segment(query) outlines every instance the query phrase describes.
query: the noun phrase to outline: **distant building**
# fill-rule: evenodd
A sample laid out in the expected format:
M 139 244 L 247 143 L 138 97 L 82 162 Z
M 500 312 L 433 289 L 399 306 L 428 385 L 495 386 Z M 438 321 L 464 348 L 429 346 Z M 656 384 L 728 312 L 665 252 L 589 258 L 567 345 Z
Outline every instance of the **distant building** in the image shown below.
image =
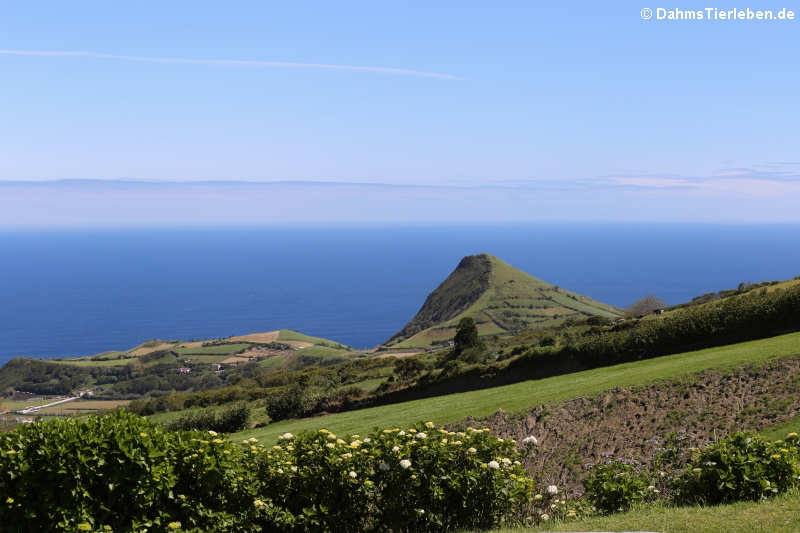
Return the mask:
M 213 370 L 218 371 L 222 369 L 222 365 L 218 363 L 212 363 L 211 366 Z

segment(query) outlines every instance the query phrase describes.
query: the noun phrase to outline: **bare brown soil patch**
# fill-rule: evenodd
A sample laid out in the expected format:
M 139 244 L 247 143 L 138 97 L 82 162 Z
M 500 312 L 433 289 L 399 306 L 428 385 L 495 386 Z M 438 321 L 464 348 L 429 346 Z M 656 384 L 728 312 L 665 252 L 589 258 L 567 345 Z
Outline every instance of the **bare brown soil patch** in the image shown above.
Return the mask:
M 287 345 L 291 346 L 296 349 L 300 349 L 309 347 L 314 346 L 314 344 L 309 342 L 303 341 L 278 341 L 280 342 Z
M 198 348 L 203 347 L 206 342 L 209 342 L 207 341 L 194 341 L 190 342 L 186 342 L 181 344 L 176 347 L 180 348 Z
M 174 343 L 161 343 L 153 346 L 143 347 L 139 347 L 128 353 L 135 356 L 139 356 L 151 353 L 156 351 L 170 349 L 176 346 Z
M 269 349 L 258 346 L 253 346 L 246 349 L 238 355 L 245 357 L 259 358 L 286 355 L 291 355 L 295 353 L 295 350 L 291 349 L 287 350 L 281 350 Z
M 255 359 L 251 357 L 245 357 L 236 355 L 238 356 L 232 356 L 220 361 L 220 364 L 232 364 L 245 363 Z
M 770 363 L 757 368 L 740 368 L 726 373 L 706 372 L 675 381 L 663 382 L 644 387 L 618 388 L 596 396 L 579 398 L 555 405 L 541 406 L 524 416 L 509 415 L 501 411 L 486 420 L 467 422 L 491 428 L 497 435 L 519 441 L 530 435 L 538 437 L 539 445 L 527 460 L 526 467 L 542 483 L 552 483 L 578 490 L 589 464 L 597 464 L 610 456 L 631 458 L 646 463 L 651 460 L 658 445 L 670 433 L 683 430 L 690 446 L 701 446 L 706 442 L 738 430 L 758 430 L 787 420 L 800 414 L 800 357 Z

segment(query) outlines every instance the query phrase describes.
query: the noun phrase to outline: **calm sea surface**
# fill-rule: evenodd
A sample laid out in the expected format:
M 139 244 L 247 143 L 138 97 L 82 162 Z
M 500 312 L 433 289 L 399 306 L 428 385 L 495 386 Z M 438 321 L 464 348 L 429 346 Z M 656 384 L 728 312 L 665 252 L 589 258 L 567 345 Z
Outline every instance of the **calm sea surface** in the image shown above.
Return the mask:
M 402 327 L 418 310 L 428 293 L 451 272 L 463 255 L 488 252 L 541 279 L 616 306 L 625 306 L 647 294 L 656 294 L 672 305 L 706 292 L 734 287 L 741 282 L 791 278 L 800 274 L 800 226 L 612 225 L 545 225 L 491 227 L 244 229 L 198 230 L 99 230 L 36 232 L 0 232 L 0 364 L 18 355 L 41 357 L 72 356 L 128 348 L 150 338 L 175 339 L 211 338 L 287 327 L 364 348 L 381 343 Z

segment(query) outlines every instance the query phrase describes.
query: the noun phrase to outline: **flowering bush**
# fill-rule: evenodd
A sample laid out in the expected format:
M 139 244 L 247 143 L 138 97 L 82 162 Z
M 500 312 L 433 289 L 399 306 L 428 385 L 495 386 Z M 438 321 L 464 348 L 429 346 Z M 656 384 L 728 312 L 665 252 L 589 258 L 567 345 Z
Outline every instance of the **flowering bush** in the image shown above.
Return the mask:
M 673 488 L 676 500 L 680 503 L 695 503 L 700 502 L 708 504 L 726 503 L 741 500 L 757 500 L 784 491 L 797 484 L 800 473 L 800 442 L 796 433 L 789 434 L 786 440 L 770 442 L 756 435 L 745 433 L 736 433 L 726 439 L 708 446 L 701 450 L 689 464 L 685 472 L 674 481 Z
M 111 415 L 84 419 L 66 419 L 27 425 L 13 432 L 0 435 L 0 523 L 16 525 L 14 531 L 137 530 L 163 530 L 170 523 L 180 523 L 185 527 L 193 526 L 208 530 L 226 528 L 235 532 L 233 515 L 247 512 L 252 505 L 250 490 L 241 474 L 241 451 L 229 442 L 207 433 L 172 433 L 153 423 L 123 411 Z
M 568 499 L 564 492 L 554 485 L 550 485 L 540 493 L 535 494 L 525 512 L 524 520 L 527 525 L 541 525 L 555 520 L 566 521 L 595 514 L 595 509 L 584 499 Z
M 658 491 L 651 481 L 649 473 L 638 468 L 628 462 L 617 460 L 613 460 L 606 463 L 595 466 L 589 476 L 584 480 L 585 496 L 600 512 L 609 513 L 628 510 L 632 504 L 652 499 L 657 495 Z
M 488 527 L 499 524 L 515 514 L 532 496 L 532 483 L 519 463 L 515 442 L 498 439 L 483 430 L 469 430 L 457 433 L 435 428 L 430 423 L 403 430 L 397 428 L 374 432 L 365 438 L 355 434 L 344 439 L 324 429 L 316 433 L 282 439 L 265 454 L 259 478 L 265 482 L 264 493 L 278 495 L 273 502 L 297 518 L 301 529 L 313 529 L 319 523 L 332 530 L 349 531 L 390 528 L 394 531 L 437 531 Z
M 15 525 L 17 531 L 166 531 L 170 530 L 233 531 L 438 531 L 491 527 L 514 520 L 533 498 L 533 484 L 521 465 L 515 443 L 493 437 L 486 430 L 446 431 L 430 424 L 376 431 L 367 436 L 337 436 L 326 430 L 298 436 L 284 434 L 275 446 L 266 446 L 251 438 L 236 445 L 213 431 L 172 432 L 123 411 L 106 416 L 33 424 L 0 436 L 0 522 Z

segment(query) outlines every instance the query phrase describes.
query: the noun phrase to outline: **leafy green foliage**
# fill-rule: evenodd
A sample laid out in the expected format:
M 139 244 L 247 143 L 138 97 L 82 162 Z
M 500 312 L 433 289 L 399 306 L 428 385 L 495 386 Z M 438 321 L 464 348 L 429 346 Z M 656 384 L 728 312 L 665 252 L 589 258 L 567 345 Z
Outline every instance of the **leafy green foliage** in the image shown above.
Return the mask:
M 202 434 L 170 433 L 147 421 L 119 410 L 112 415 L 81 420 L 68 419 L 28 425 L 18 430 L 0 436 L 0 517 L 2 523 L 15 525 L 15 532 L 74 531 L 82 529 L 145 530 L 164 530 L 169 522 L 178 521 L 183 524 L 213 529 L 224 522 L 229 513 L 247 512 L 242 502 L 250 503 L 246 488 L 233 483 L 231 476 L 235 451 L 228 446 L 198 447 L 196 442 Z
M 344 402 L 350 395 L 335 394 L 336 391 L 369 378 L 381 377 L 394 362 L 391 358 L 367 358 L 355 360 L 329 367 L 311 368 L 295 371 L 286 371 L 272 372 L 255 363 L 245 364 L 226 372 L 230 385 L 214 389 L 194 392 L 180 392 L 149 399 L 134 400 L 128 405 L 129 410 L 141 415 L 147 415 L 167 411 L 174 411 L 194 407 L 206 407 L 234 402 L 250 401 L 272 397 L 297 383 L 302 383 L 309 395 L 319 397 L 326 396 L 326 401 L 320 403 L 321 408 L 335 408 L 334 404 L 338 401 Z
M 481 342 L 478 336 L 478 332 L 474 320 L 470 317 L 464 317 L 459 322 L 456 334 L 454 340 L 454 351 L 458 354 L 462 353 L 464 350 L 479 346 Z
M 417 357 L 404 357 L 396 360 L 394 367 L 394 372 L 401 381 L 411 381 L 424 370 L 426 369 L 425 363 Z
M 690 464 L 684 474 L 675 480 L 673 489 L 676 501 L 683 503 L 701 503 L 710 504 L 727 503 L 743 500 L 756 500 L 782 492 L 798 484 L 800 473 L 800 441 L 797 434 L 790 434 L 785 441 L 770 442 L 757 435 L 740 432 L 704 448 Z
M 654 498 L 656 494 L 656 488 L 652 483 L 649 473 L 627 462 L 619 460 L 613 460 L 603 464 L 595 466 L 590 474 L 584 479 L 585 496 L 598 510 L 604 513 L 609 513 L 628 510 L 632 505 Z
M 236 403 L 218 411 L 213 409 L 204 409 L 190 412 L 174 420 L 166 425 L 167 428 L 174 431 L 181 430 L 212 430 L 218 432 L 231 433 L 247 429 L 251 414 L 251 408 L 245 403 Z
M 266 411 L 272 422 L 292 418 L 297 418 L 319 412 L 325 411 L 351 408 L 359 398 L 363 396 L 364 391 L 357 387 L 348 387 L 340 389 L 330 389 L 326 392 L 310 387 L 302 385 L 296 385 L 276 390 L 267 397 L 265 403 Z
M 445 531 L 491 527 L 511 519 L 532 496 L 532 484 L 518 460 L 518 454 L 514 442 L 497 439 L 484 431 L 474 430 L 459 433 L 436 429 L 429 423 L 404 430 L 397 428 L 374 432 L 365 438 L 355 435 L 342 439 L 326 430 L 285 439 L 268 453 L 269 467 L 274 473 L 277 464 L 282 472 L 274 481 L 284 488 L 280 504 L 294 516 L 302 516 L 304 521 L 330 531 L 392 530 L 397 531 Z
M 478 430 L 455 433 L 421 424 L 403 431 L 397 428 L 374 432 L 364 439 L 356 434 L 343 439 L 325 430 L 296 437 L 286 433 L 276 446 L 267 447 L 250 438 L 236 445 L 212 432 L 170 432 L 130 413 L 119 411 L 107 416 L 37 423 L 0 436 L 0 520 L 21 532 L 94 530 L 135 531 L 193 530 L 206 531 L 446 531 L 488 527 L 511 522 L 532 498 L 533 485 L 520 464 L 515 444 Z

